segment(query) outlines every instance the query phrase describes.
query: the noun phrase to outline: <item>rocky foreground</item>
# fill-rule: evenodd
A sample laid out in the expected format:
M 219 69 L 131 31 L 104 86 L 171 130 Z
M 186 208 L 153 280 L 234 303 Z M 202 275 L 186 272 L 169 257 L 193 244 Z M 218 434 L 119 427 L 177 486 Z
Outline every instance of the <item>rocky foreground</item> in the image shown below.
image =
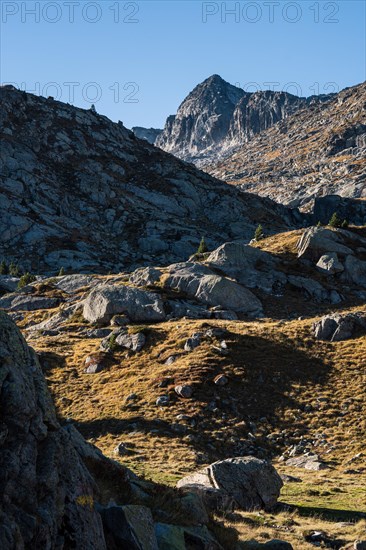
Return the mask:
M 288 526 L 280 529 L 282 541 L 250 542 L 227 537 L 230 529 L 217 520 L 218 515 L 239 519 L 246 510 L 274 513 L 286 487 L 303 483 L 307 471 L 342 480 L 349 477 L 357 487 L 365 471 L 363 454 L 364 414 L 362 374 L 366 337 L 366 236 L 363 228 L 313 227 L 263 239 L 257 243 L 227 242 L 212 251 L 166 267 L 154 266 L 114 275 L 68 274 L 54 278 L 40 277 L 19 290 L 17 277 L 1 276 L 0 321 L 1 380 L 0 496 L 1 548 L 123 548 L 143 550 L 217 550 L 229 548 L 304 549 L 323 541 L 330 548 L 350 548 L 351 535 L 336 538 L 330 533 L 305 532 L 294 546 L 286 542 Z M 353 522 L 361 518 L 360 495 L 353 493 L 354 504 L 343 504 Z M 132 469 L 151 477 L 152 469 L 167 476 L 162 486 L 137 476 Z M 43 376 L 43 372 L 55 399 L 56 413 Z M 85 441 L 81 434 L 102 449 L 110 458 Z M 37 352 L 27 346 L 14 321 Z M 167 478 L 179 488 L 166 487 Z M 263 540 L 258 532 L 249 538 Z M 276 459 L 276 470 L 268 460 Z

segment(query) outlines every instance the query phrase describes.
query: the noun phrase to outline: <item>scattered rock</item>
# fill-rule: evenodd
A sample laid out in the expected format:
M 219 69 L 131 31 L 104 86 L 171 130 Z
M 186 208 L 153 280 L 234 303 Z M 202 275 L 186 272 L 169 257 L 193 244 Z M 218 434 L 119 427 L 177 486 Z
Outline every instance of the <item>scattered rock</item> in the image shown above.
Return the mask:
M 138 395 L 136 393 L 132 393 L 128 395 L 125 400 L 127 402 L 132 401 L 136 401 L 138 399 Z
M 191 386 L 187 385 L 179 385 L 175 387 L 175 391 L 178 396 L 184 398 L 191 398 L 193 394 L 193 390 Z
M 166 365 L 170 365 L 174 363 L 175 363 L 175 362 L 179 356 L 177 355 L 172 355 L 170 356 L 169 356 L 166 360 L 164 364 Z
M 286 483 L 298 483 L 302 482 L 302 479 L 298 477 L 289 475 L 287 474 L 281 473 L 280 476 L 283 482 Z
M 344 541 L 337 540 L 329 536 L 323 531 L 312 531 L 305 536 L 305 540 L 316 546 L 320 546 L 336 550 L 339 550 L 344 545 Z
M 303 468 L 316 471 L 321 470 L 328 469 L 329 467 L 327 464 L 319 459 L 318 455 L 314 454 L 306 453 L 298 457 L 289 458 L 286 462 L 286 465 L 290 466 L 294 466 L 299 468 Z
M 156 405 L 161 406 L 165 406 L 169 405 L 170 401 L 170 399 L 168 395 L 165 395 L 158 397 L 156 401 Z
M 85 368 L 84 372 L 87 374 L 95 374 L 100 372 L 106 368 L 107 364 L 105 356 L 102 354 L 98 353 L 98 354 L 89 355 L 85 360 Z
M 111 322 L 111 326 L 123 327 L 127 325 L 131 322 L 129 318 L 125 315 L 116 315 L 112 317 Z
M 345 270 L 342 264 L 339 260 L 336 252 L 332 252 L 321 256 L 319 260 L 316 265 L 321 271 L 327 273 L 325 274 L 333 275 L 341 272 Z
M 114 452 L 115 454 L 119 456 L 125 456 L 129 454 L 130 452 L 124 443 L 120 443 L 115 447 Z
M 202 337 L 202 333 L 196 333 L 191 336 L 193 337 L 188 338 L 185 344 L 184 349 L 186 351 L 192 351 L 197 347 L 200 345 Z
M 94 339 L 106 338 L 111 335 L 111 330 L 108 328 L 98 328 L 100 329 L 96 329 L 88 330 L 84 335 L 88 338 Z
M 224 374 L 220 374 L 216 376 L 214 380 L 215 385 L 220 386 L 224 386 L 228 384 L 228 379 Z
M 139 332 L 134 334 L 130 334 L 126 332 L 120 332 L 116 338 L 116 344 L 122 347 L 129 349 L 133 351 L 138 352 L 142 350 L 146 342 L 146 337 L 143 332 Z

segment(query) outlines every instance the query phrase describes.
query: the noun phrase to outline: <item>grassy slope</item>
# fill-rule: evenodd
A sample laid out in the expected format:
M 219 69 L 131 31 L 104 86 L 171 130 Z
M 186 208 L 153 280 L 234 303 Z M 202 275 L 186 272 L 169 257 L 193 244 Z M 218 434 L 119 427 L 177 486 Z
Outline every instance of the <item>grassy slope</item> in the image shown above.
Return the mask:
M 102 449 L 105 454 L 116 458 L 113 451 L 118 442 L 125 442 L 131 454 L 118 459 L 146 478 L 173 485 L 179 477 L 215 460 L 241 454 L 242 444 L 254 444 L 264 456 L 272 456 L 279 471 L 300 477 L 303 483 L 286 483 L 282 491 L 281 502 L 298 508 L 298 512 L 285 511 L 273 517 L 266 514 L 238 514 L 219 521 L 238 530 L 241 541 L 253 538 L 264 541 L 276 536 L 293 542 L 295 548 L 308 548 L 301 537 L 303 530 L 323 528 L 350 541 L 356 539 L 363 524 L 341 526 L 340 520 L 358 521 L 360 512 L 366 514 L 365 391 L 366 336 L 335 343 L 315 341 L 310 328 L 320 314 L 319 307 L 295 299 L 288 307 L 304 318 L 283 320 L 283 307 L 269 300 L 267 304 L 268 318 L 259 321 L 247 322 L 178 320 L 144 327 L 130 327 L 130 331 L 144 330 L 148 341 L 140 354 L 116 350 L 111 367 L 96 375 L 84 375 L 84 360 L 87 355 L 99 349 L 100 339 L 86 339 L 79 332 L 86 325 L 81 317 L 75 316 L 64 332 L 54 338 L 35 334 L 29 342 L 38 351 L 46 354 L 45 374 L 61 418 L 73 421 L 85 437 Z M 282 453 L 301 438 L 331 466 L 329 470 L 313 472 L 288 467 L 278 460 Z M 262 241 L 260 247 L 285 256 L 291 263 L 298 231 Z M 203 332 L 210 327 L 219 327 L 228 331 L 221 339 L 205 337 L 201 346 L 188 353 L 183 350 L 185 340 L 195 332 Z M 173 390 L 178 383 L 190 383 L 194 389 L 193 399 L 180 399 Z M 54 311 L 27 313 L 19 326 L 25 326 L 30 320 L 39 321 L 52 315 Z M 219 372 L 227 375 L 229 384 L 218 388 L 212 381 Z M 156 397 L 168 393 L 171 398 L 170 406 L 156 407 Z M 229 352 L 225 356 L 216 351 L 222 338 L 227 342 Z M 168 366 L 165 362 L 170 355 L 178 355 L 177 361 Z M 350 311 L 361 310 L 360 306 L 341 304 Z M 137 401 L 125 401 L 132 392 L 137 394 Z M 358 475 L 344 472 L 349 469 L 356 470 Z M 225 530 L 223 537 L 230 536 L 230 530 Z M 177 419 L 177 415 L 187 415 L 185 419 Z M 168 387 L 159 387 L 163 381 Z M 360 452 L 360 457 L 350 462 Z

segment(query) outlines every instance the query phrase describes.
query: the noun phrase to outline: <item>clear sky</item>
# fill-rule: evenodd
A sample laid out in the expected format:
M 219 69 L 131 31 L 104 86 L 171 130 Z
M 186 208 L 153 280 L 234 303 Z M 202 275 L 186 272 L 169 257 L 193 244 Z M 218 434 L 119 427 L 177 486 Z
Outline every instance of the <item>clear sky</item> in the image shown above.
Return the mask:
M 214 73 L 220 74 L 224 79 L 249 91 L 272 88 L 307 95 L 331 92 L 366 80 L 365 39 L 365 2 L 360 0 L 329 1 L 301 0 L 294 2 L 280 0 L 231 2 L 171 1 L 148 0 L 135 2 L 111 0 L 93 2 L 86 0 L 1 1 L 1 83 L 14 83 L 31 92 L 54 97 L 87 109 L 94 101 L 97 111 L 115 120 L 122 120 L 126 126 L 162 127 L 168 115 L 176 112 L 178 105 L 195 85 Z

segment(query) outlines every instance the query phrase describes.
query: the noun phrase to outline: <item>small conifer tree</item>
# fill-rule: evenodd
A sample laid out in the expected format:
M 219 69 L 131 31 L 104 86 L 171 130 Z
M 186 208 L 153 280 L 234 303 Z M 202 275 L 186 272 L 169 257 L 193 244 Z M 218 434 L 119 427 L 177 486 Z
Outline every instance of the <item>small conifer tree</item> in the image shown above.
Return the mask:
M 65 270 L 63 266 L 62 266 L 59 271 L 58 276 L 64 276 L 65 274 Z
M 265 238 L 265 236 L 262 225 L 260 224 L 259 224 L 255 231 L 254 238 L 255 241 L 259 241 Z
M 349 223 L 348 220 L 345 219 L 345 221 L 344 219 L 341 225 L 342 228 L 347 229 L 349 227 Z
M 337 212 L 334 212 L 332 216 L 329 221 L 328 225 L 331 227 L 337 228 L 341 227 L 342 223 L 342 221 Z
M 21 277 L 18 284 L 18 288 L 20 289 L 33 282 L 36 280 L 36 277 L 32 274 L 28 272 L 21 276 Z
M 204 237 L 202 237 L 200 243 L 199 248 L 198 246 L 197 254 L 203 254 L 207 252 L 207 248 Z

